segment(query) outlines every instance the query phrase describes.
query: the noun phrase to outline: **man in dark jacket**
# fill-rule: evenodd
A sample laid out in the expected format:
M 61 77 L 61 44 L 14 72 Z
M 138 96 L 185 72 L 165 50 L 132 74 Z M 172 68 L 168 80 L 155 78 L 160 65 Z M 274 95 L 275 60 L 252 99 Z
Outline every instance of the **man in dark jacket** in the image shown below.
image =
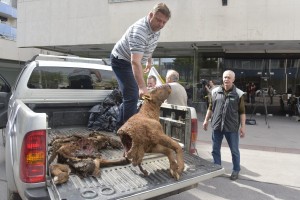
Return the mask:
M 221 165 L 221 154 L 220 150 L 224 135 L 231 150 L 233 166 L 233 170 L 230 179 L 233 180 L 237 180 L 240 169 L 239 137 L 245 137 L 245 120 L 246 120 L 244 99 L 243 96 L 243 92 L 239 89 L 233 84 L 235 79 L 235 74 L 232 70 L 228 70 L 223 73 L 223 85 L 217 87 L 212 90 L 212 96 L 203 125 L 204 130 L 207 130 L 208 122 L 211 117 L 213 147 L 212 154 L 215 164 Z

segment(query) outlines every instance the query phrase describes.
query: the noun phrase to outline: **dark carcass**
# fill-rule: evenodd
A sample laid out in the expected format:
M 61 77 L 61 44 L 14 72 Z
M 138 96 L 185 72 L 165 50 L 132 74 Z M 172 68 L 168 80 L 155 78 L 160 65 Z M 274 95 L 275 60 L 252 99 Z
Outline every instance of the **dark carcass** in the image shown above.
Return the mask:
M 85 177 L 89 175 L 96 176 L 100 176 L 100 167 L 112 166 L 115 165 L 123 165 L 128 163 L 128 160 L 125 158 L 114 160 L 109 160 L 101 158 L 101 149 L 122 149 L 122 145 L 121 142 L 114 138 L 97 132 L 93 132 L 86 136 L 80 135 L 76 135 L 61 137 L 57 137 L 53 139 L 50 143 L 50 151 L 51 155 L 49 161 L 50 167 L 50 171 L 54 179 L 55 183 L 63 183 L 67 181 L 69 173 L 74 173 L 81 177 Z M 57 161 L 55 164 L 51 164 L 55 159 L 57 156 Z

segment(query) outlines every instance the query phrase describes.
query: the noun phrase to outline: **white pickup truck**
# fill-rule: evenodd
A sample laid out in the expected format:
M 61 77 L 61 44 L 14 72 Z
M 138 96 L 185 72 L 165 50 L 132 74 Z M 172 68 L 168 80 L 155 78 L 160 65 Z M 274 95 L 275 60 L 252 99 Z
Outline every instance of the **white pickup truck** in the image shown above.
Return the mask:
M 142 176 L 140 171 L 131 165 L 101 168 L 101 176 L 81 178 L 74 174 L 70 174 L 68 182 L 56 186 L 49 172 L 49 142 L 56 136 L 79 134 L 87 134 L 91 131 L 87 127 L 89 116 L 89 110 L 103 100 L 117 85 L 111 66 L 99 64 L 100 60 L 74 57 L 43 55 L 37 55 L 25 65 L 18 78 L 14 87 L 10 88 L 4 78 L 0 77 L 4 89 L 0 93 L 1 128 L 5 128 L 5 146 L 7 189 L 8 199 L 39 200 L 47 199 L 58 200 L 115 199 L 140 199 L 161 198 L 178 193 L 197 186 L 198 182 L 223 174 L 225 170 L 220 166 L 216 165 L 195 155 L 196 150 L 195 145 L 198 133 L 196 112 L 194 108 L 165 104 L 161 105 L 161 112 L 160 121 L 166 133 L 181 144 L 185 152 L 184 156 L 185 168 L 179 181 L 175 180 L 168 175 L 169 162 L 167 158 L 160 154 L 150 154 L 145 156 L 143 160 L 143 167 L 149 172 L 149 176 Z M 81 78 L 85 77 L 87 71 L 95 72 L 95 70 L 101 73 L 101 82 L 96 82 L 97 77 L 91 72 L 89 82 L 79 81 L 72 75 L 80 75 L 79 71 L 84 71 Z M 109 150 L 101 154 L 107 158 L 119 158 L 123 156 L 123 150 Z M 7 116 L 4 114 L 8 104 Z

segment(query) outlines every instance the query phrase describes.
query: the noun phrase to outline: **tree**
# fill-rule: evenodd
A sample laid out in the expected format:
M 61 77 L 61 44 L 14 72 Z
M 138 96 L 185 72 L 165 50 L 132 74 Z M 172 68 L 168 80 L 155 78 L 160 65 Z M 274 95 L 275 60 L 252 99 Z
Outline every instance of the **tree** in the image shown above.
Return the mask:
M 193 59 L 194 61 L 193 57 L 187 57 L 185 58 L 178 58 L 174 59 L 174 70 L 178 71 L 181 77 L 183 77 L 183 82 L 192 82 L 193 76 Z

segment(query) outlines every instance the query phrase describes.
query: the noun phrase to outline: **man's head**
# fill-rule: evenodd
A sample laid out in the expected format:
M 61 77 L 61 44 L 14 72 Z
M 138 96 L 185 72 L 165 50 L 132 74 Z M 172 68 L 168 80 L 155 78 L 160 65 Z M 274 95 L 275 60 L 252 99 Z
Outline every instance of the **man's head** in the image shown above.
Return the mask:
M 179 81 L 179 73 L 177 71 L 173 70 L 168 70 L 166 76 L 166 83 L 177 82 Z
M 155 5 L 153 9 L 149 14 L 148 18 L 149 18 L 150 25 L 153 32 L 157 32 L 161 30 L 165 25 L 170 18 L 171 17 L 171 13 L 168 7 L 164 3 L 160 3 L 156 5 Z
M 147 79 L 147 87 L 150 89 L 155 87 L 156 85 L 156 77 L 152 75 L 150 75 Z
M 227 90 L 231 89 L 235 80 L 235 74 L 234 72 L 230 70 L 226 70 L 225 72 L 224 70 L 223 77 L 223 83 L 225 90 Z

